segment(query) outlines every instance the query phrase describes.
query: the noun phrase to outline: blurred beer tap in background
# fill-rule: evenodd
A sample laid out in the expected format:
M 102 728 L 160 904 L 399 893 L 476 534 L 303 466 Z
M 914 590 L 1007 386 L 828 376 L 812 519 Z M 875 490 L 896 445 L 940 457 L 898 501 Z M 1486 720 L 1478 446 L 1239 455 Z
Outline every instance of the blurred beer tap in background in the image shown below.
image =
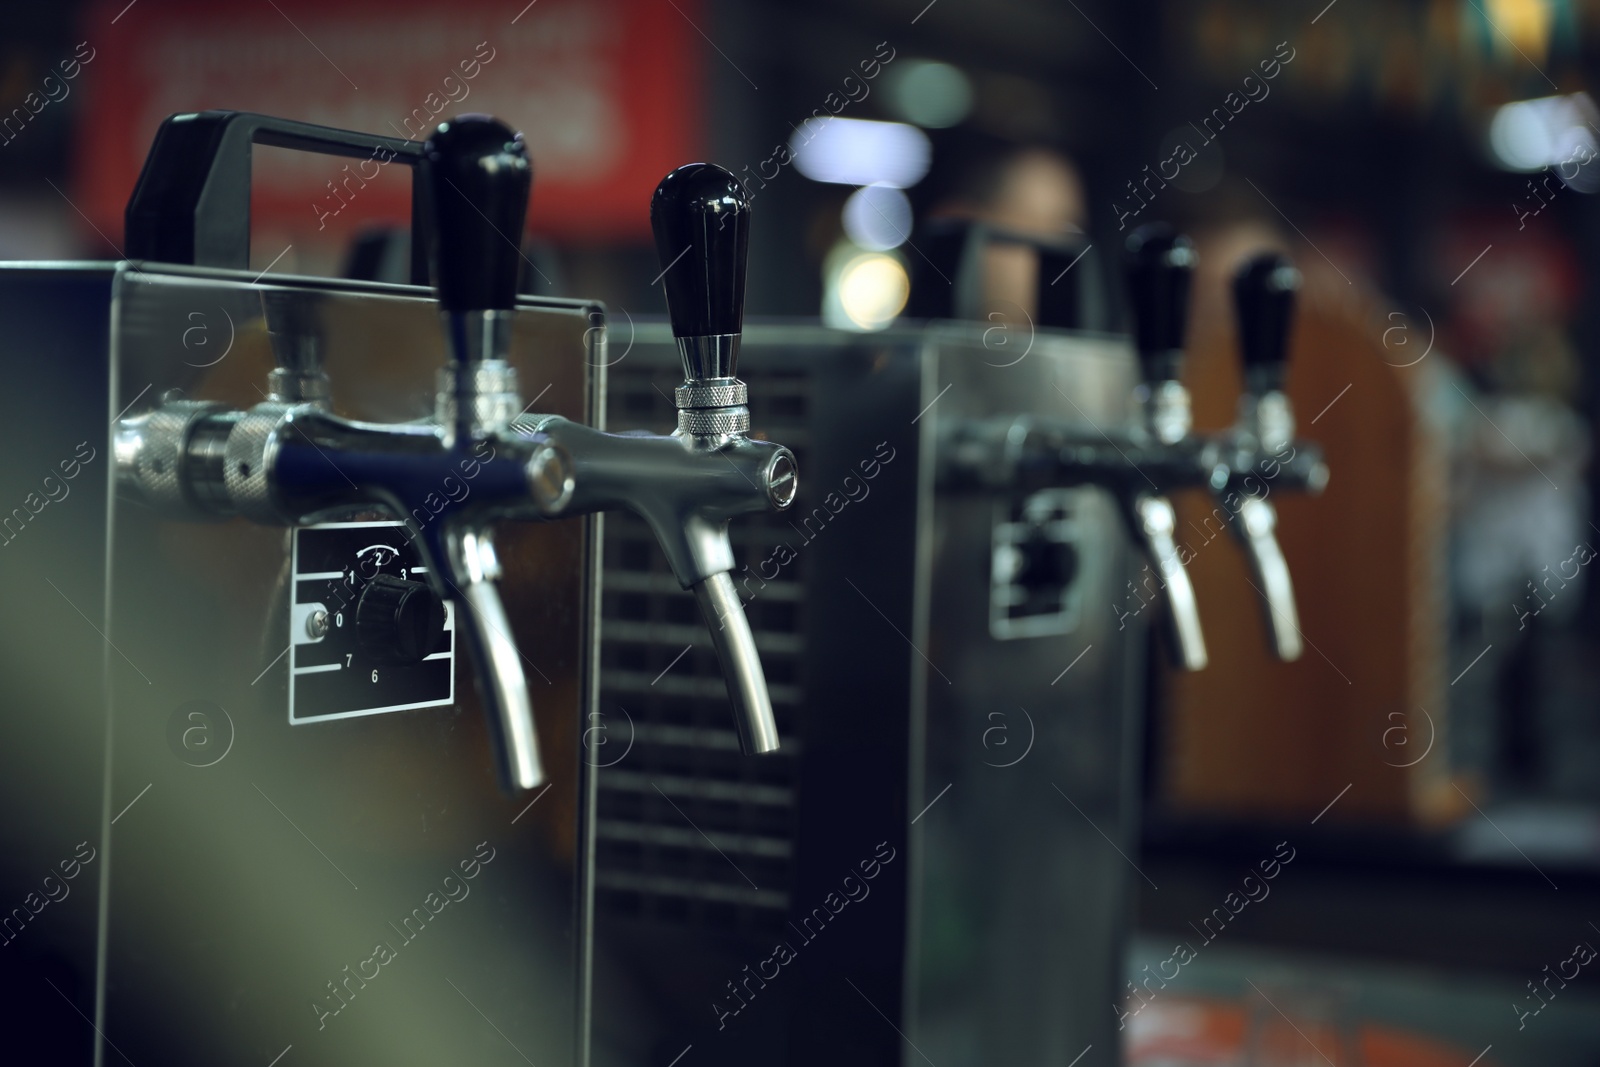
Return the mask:
M 1290 570 L 1276 535 L 1277 513 L 1268 497 L 1274 487 L 1320 494 L 1328 481 L 1328 469 L 1316 444 L 1295 438 L 1295 420 L 1284 385 L 1294 301 L 1302 282 L 1298 271 L 1279 253 L 1263 253 L 1245 262 L 1234 275 L 1233 289 L 1244 383 L 1236 426 L 1225 436 L 1226 482 L 1210 485 L 1247 557 L 1256 590 L 1262 601 L 1274 656 L 1285 663 L 1298 659 L 1304 648 Z

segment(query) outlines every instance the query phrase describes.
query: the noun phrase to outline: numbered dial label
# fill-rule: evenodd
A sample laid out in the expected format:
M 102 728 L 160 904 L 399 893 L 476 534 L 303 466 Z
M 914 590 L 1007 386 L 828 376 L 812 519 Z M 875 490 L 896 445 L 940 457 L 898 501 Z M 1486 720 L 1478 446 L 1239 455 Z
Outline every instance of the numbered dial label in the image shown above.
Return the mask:
M 441 604 L 428 587 L 428 572 L 400 522 L 329 523 L 295 530 L 292 557 L 293 590 L 289 620 L 290 665 L 289 720 L 295 724 L 454 704 L 455 632 L 453 607 L 447 600 Z

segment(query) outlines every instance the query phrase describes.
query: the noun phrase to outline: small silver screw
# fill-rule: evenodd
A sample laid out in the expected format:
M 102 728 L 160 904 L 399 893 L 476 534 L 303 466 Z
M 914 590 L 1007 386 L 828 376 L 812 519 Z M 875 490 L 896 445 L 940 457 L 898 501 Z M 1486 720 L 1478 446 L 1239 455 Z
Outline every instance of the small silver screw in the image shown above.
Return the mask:
M 320 639 L 326 635 L 329 629 L 329 617 L 326 610 L 318 609 L 307 617 L 306 628 L 310 637 L 314 639 Z

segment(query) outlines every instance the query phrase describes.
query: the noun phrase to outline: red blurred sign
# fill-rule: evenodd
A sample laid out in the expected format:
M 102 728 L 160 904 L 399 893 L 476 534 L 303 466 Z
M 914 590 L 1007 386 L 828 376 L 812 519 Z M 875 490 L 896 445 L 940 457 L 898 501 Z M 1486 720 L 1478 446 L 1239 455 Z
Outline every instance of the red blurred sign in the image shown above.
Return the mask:
M 98 53 L 84 71 L 84 110 L 74 200 L 105 234 L 121 234 L 123 212 L 159 123 L 172 113 L 210 109 L 254 111 L 333 127 L 420 139 L 439 121 L 463 112 L 491 112 L 525 133 L 536 167 L 529 228 L 558 237 L 631 238 L 648 234 L 648 201 L 655 184 L 669 169 L 692 160 L 698 143 L 694 28 L 689 23 L 699 4 L 653 0 L 461 0 L 445 6 L 428 0 L 280 0 L 236 6 L 181 0 L 127 6 L 126 0 L 111 0 L 89 11 L 79 32 Z M 336 215 L 340 224 L 408 219 L 409 181 L 372 180 L 376 162 L 258 149 L 253 171 L 255 224 L 295 232 L 317 231 Z

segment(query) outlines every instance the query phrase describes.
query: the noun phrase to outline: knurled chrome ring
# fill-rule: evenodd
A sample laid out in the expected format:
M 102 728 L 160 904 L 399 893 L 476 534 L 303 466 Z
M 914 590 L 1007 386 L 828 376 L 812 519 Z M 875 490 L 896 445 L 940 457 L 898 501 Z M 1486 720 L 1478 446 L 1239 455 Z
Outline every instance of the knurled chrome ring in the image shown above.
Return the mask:
M 224 447 L 224 480 L 229 500 L 241 515 L 259 522 L 273 522 L 278 518 L 271 496 L 267 475 L 269 462 L 267 453 L 274 433 L 281 425 L 289 405 L 264 402 L 249 411 L 231 428 Z
M 743 382 L 735 379 L 725 384 L 710 384 L 694 382 L 687 382 L 676 387 L 674 393 L 677 408 L 719 408 L 745 405 L 748 401 L 747 385 Z
M 135 421 L 143 423 L 139 434 L 141 445 L 136 452 L 131 473 L 149 501 L 159 507 L 181 507 L 187 503 L 183 496 L 180 469 L 181 458 L 192 427 L 201 418 L 223 409 L 223 405 L 214 402 L 169 401 Z
M 439 369 L 436 375 L 435 419 L 440 425 L 453 426 L 457 419 L 457 407 L 464 399 L 471 404 L 470 423 L 477 431 L 492 431 L 504 428 L 519 414 L 522 407 L 515 368 L 503 360 L 484 360 L 467 368 L 448 366 Z
M 750 426 L 750 416 L 747 408 L 739 407 L 709 409 L 680 409 L 678 413 L 678 432 L 702 435 L 723 435 L 747 432 Z

